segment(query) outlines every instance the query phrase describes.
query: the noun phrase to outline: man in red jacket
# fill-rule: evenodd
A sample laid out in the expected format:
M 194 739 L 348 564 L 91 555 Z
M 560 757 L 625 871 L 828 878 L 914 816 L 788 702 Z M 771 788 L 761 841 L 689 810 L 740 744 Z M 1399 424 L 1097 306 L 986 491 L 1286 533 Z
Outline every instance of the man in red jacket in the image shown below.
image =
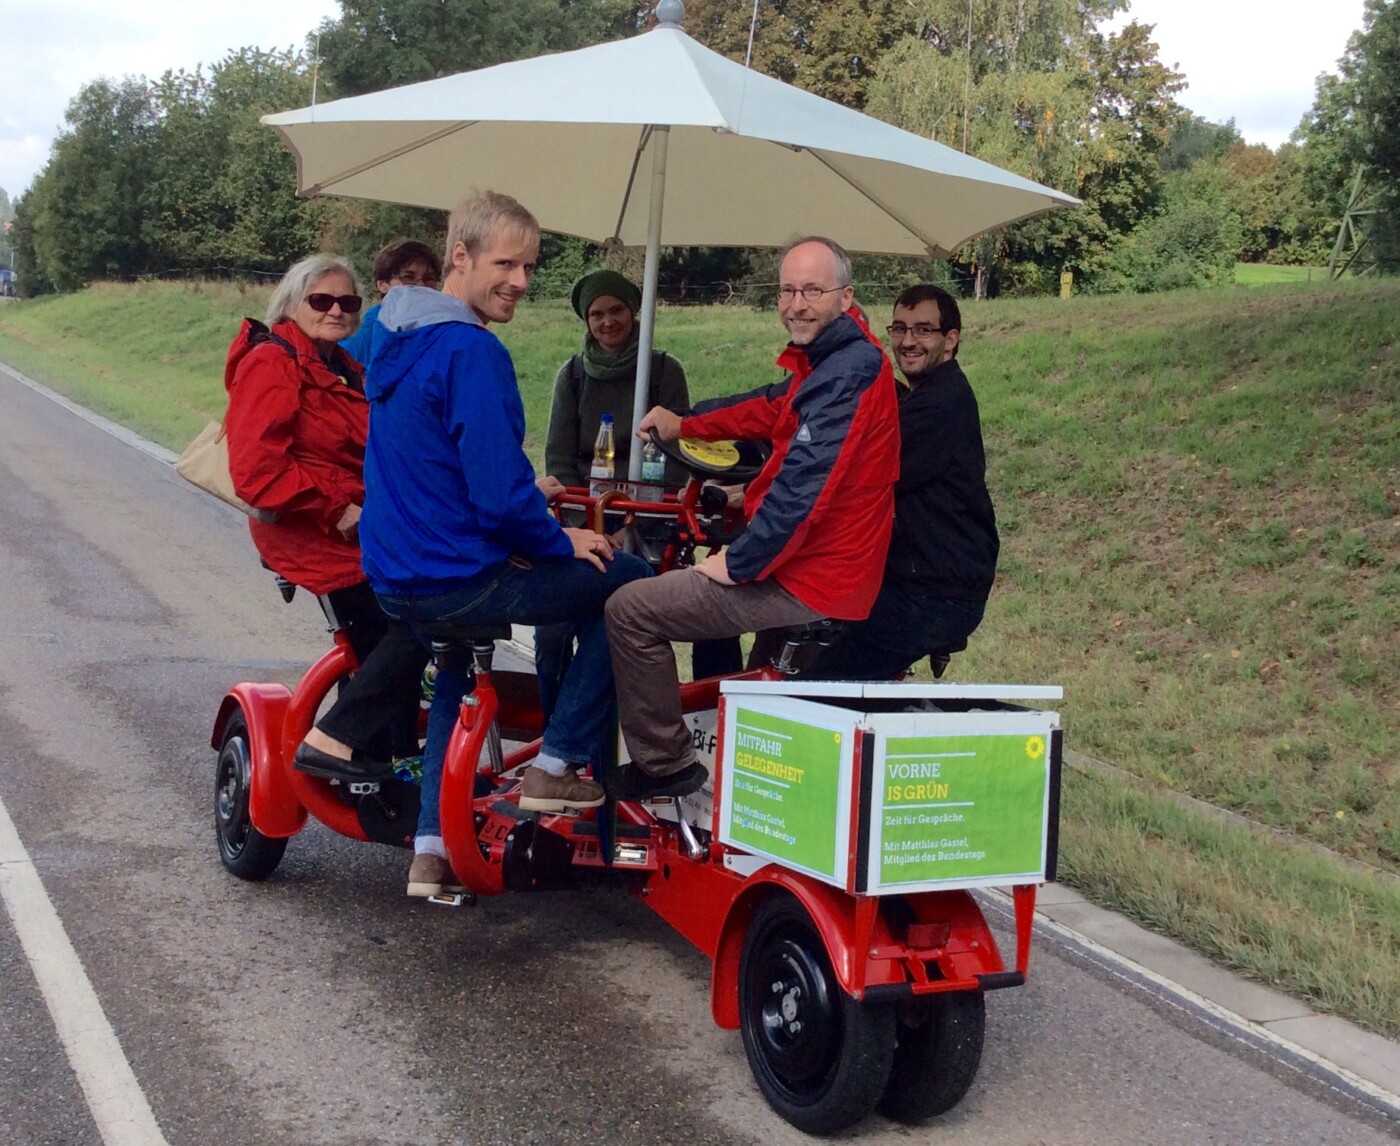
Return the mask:
M 835 242 L 811 236 L 789 245 L 780 262 L 779 315 L 791 338 L 777 363 L 790 373 L 782 382 L 750 393 L 698 404 L 695 414 L 682 418 L 660 407 L 652 409 L 637 426 L 641 438 L 654 428 L 662 438 L 759 439 L 772 442 L 773 453 L 745 495 L 746 531 L 727 550 L 713 553 L 693 568 L 626 585 L 610 599 L 606 612 L 622 729 L 633 763 L 613 785 L 621 799 L 687 794 L 704 785 L 708 772 L 696 761 L 681 708 L 672 641 L 695 641 L 830 618 L 859 621 L 867 616 L 878 593 L 890 537 L 900 444 L 895 383 L 891 364 L 867 329 L 849 312 L 853 299 L 850 258 Z

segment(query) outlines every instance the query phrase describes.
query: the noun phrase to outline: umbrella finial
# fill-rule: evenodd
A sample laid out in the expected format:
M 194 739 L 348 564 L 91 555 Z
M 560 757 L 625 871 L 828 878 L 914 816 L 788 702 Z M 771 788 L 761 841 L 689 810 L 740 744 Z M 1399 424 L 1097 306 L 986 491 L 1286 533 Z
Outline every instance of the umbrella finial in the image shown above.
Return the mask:
M 684 5 L 681 0 L 660 0 L 656 7 L 655 12 L 659 26 L 669 26 L 680 27 L 685 13 Z

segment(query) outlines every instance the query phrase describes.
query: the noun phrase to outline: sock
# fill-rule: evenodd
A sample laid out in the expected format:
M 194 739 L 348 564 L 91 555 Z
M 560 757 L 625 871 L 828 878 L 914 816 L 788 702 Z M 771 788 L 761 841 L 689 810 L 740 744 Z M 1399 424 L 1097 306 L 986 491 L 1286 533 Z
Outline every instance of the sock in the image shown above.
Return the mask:
M 535 767 L 553 776 L 563 776 L 571 767 L 566 761 L 545 752 L 541 751 L 532 763 Z
M 422 854 L 433 854 L 446 859 L 446 851 L 444 841 L 440 835 L 423 835 L 415 837 L 414 848 L 415 855 Z

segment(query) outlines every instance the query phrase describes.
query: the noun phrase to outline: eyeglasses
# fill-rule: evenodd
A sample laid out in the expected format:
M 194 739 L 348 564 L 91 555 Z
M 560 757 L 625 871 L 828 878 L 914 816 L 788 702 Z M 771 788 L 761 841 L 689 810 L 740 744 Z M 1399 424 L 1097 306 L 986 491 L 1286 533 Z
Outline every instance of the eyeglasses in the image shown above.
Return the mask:
M 439 283 L 438 277 L 430 273 L 421 276 L 410 271 L 393 275 L 389 281 L 394 285 L 406 285 L 436 288 Z
M 892 340 L 902 339 L 907 333 L 912 333 L 916 340 L 925 341 L 947 332 L 941 327 L 925 323 L 917 323 L 909 326 L 903 323 L 895 323 L 886 327 L 887 332 Z
M 823 288 L 813 285 L 809 285 L 799 288 L 784 285 L 778 291 L 778 297 L 782 303 L 791 303 L 799 293 L 807 302 L 816 303 L 826 294 L 844 290 L 844 285 L 833 288 Z
M 355 314 L 361 309 L 362 301 L 361 297 L 357 295 L 334 295 L 326 293 L 312 293 L 306 297 L 307 304 L 314 310 L 320 313 L 328 313 L 337 303 L 344 314 Z

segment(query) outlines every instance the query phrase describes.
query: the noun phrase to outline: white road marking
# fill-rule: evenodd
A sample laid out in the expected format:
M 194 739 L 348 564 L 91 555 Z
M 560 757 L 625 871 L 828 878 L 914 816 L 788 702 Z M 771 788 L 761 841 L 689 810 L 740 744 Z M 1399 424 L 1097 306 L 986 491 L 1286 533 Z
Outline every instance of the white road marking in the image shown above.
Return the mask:
M 79 959 L 6 810 L 0 800 L 0 894 L 92 1114 L 105 1146 L 166 1146 L 166 1141 Z

